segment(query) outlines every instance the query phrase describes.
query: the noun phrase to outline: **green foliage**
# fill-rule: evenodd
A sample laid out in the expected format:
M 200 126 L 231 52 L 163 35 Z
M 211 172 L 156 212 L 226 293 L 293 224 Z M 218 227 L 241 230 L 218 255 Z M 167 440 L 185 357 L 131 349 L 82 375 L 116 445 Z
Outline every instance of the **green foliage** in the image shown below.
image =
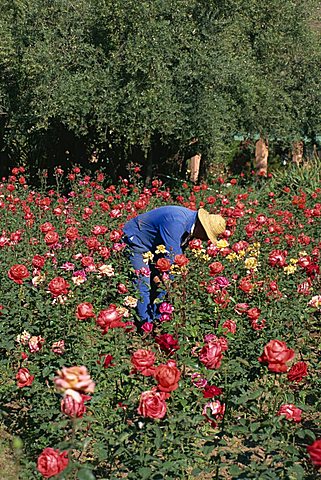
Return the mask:
M 313 1 L 272 0 L 267 7 L 263 0 L 240 1 L 162 0 L 141 2 L 117 0 L 64 1 L 28 0 L 13 1 L 1 0 L 0 81 L 0 104 L 3 116 L 2 147 L 12 159 L 20 149 L 29 163 L 48 161 L 58 164 L 71 158 L 76 161 L 89 158 L 94 151 L 101 162 L 117 164 L 136 154 L 140 162 L 148 157 L 161 160 L 170 152 L 185 152 L 192 138 L 197 138 L 199 151 L 214 158 L 226 143 L 230 143 L 236 133 L 251 137 L 259 133 L 267 137 L 280 138 L 286 143 L 305 137 L 313 139 L 320 130 L 320 78 L 319 69 L 321 60 L 320 37 L 312 32 L 309 23 L 318 3 Z

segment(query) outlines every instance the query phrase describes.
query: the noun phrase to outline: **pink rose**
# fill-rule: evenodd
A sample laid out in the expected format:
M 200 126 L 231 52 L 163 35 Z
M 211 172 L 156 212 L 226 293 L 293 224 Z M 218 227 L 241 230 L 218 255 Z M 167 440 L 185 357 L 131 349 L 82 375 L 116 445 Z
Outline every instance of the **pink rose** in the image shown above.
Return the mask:
M 45 341 L 41 336 L 31 336 L 28 342 L 28 346 L 31 353 L 35 353 L 39 351 L 42 347 Z
M 17 381 L 18 381 L 17 385 L 20 389 L 21 388 L 33 385 L 32 384 L 34 379 L 34 376 L 30 374 L 29 370 L 26 368 L 20 368 L 16 376 Z
M 56 354 L 61 355 L 65 352 L 65 344 L 64 340 L 57 340 L 59 341 L 54 342 L 51 347 L 51 351 Z
M 68 458 L 66 458 L 68 451 L 63 451 L 61 452 L 49 447 L 44 449 L 38 458 L 37 463 L 37 468 L 38 470 L 44 478 L 49 478 L 57 475 L 61 472 L 67 467 L 68 463 Z
M 155 353 L 150 350 L 138 349 L 131 357 L 131 362 L 134 368 L 134 371 L 140 372 L 145 376 L 153 376 L 155 369 L 154 365 L 156 357 L 155 358 Z
M 54 377 L 54 382 L 58 390 L 63 393 L 67 395 L 71 395 L 76 401 L 81 401 L 81 397 L 80 393 L 93 393 L 95 388 L 95 384 L 91 378 L 85 366 L 76 366 L 72 367 L 62 367 L 62 369 L 57 371 L 58 377 Z
M 217 426 L 217 421 L 221 421 L 223 417 L 225 412 L 225 404 L 222 404 L 219 400 L 215 400 L 217 401 L 208 402 L 203 408 L 202 414 L 207 420 L 211 425 L 214 428 L 218 427 Z
M 229 286 L 230 284 L 229 280 L 225 277 L 223 276 L 219 276 L 214 278 L 214 281 L 219 288 L 223 289 Z
M 163 302 L 159 307 L 159 312 L 161 313 L 172 314 L 174 310 L 174 308 L 171 304 L 167 302 Z
M 145 333 L 149 333 L 152 332 L 154 327 L 153 328 L 153 323 L 151 322 L 145 322 L 141 327 L 141 328 Z
M 302 410 L 292 404 L 285 404 L 280 407 L 280 408 L 277 414 L 279 416 L 284 415 L 287 420 L 292 420 L 295 422 L 300 422 L 301 418 Z
M 91 303 L 85 302 L 80 304 L 79 304 L 76 309 L 76 317 L 80 320 L 86 320 L 86 319 L 95 317 L 95 313 L 93 311 L 93 306 Z
M 238 315 L 243 315 L 241 314 L 246 313 L 249 308 L 250 308 L 248 304 L 246 303 L 239 303 L 235 305 L 234 310 Z
M 79 394 L 81 398 L 79 402 L 78 399 L 73 398 L 71 395 L 65 395 L 61 401 L 61 411 L 66 415 L 70 417 L 77 418 L 82 418 L 86 411 L 86 407 L 84 402 L 89 400 L 92 398 L 91 397 L 83 394 Z
M 206 368 L 211 369 L 217 369 L 220 367 L 222 358 L 222 349 L 219 343 L 214 343 L 216 344 L 206 344 L 201 350 L 199 356 L 199 360 L 204 364 Z
M 205 377 L 200 374 L 201 373 L 196 372 L 191 375 L 193 385 L 200 389 L 204 388 L 206 387 L 208 383 Z
M 152 390 L 143 392 L 141 395 L 138 409 L 138 413 L 143 416 L 156 419 L 162 419 L 166 414 L 167 408 L 165 400 L 167 395 L 163 392 L 156 391 L 156 386 Z

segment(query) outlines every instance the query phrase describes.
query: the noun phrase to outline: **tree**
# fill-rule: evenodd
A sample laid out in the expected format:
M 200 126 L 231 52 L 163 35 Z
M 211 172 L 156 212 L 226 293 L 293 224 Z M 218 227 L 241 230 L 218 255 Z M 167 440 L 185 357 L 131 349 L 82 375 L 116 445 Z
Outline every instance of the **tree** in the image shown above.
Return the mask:
M 0 41 L 0 97 L 4 116 L 2 138 L 3 148 L 12 154 L 17 150 L 35 165 L 58 164 L 64 161 L 85 161 L 93 155 L 116 173 L 119 165 L 136 158 L 146 166 L 146 173 L 150 175 L 153 161 L 164 160 L 170 153 L 185 152 L 192 139 L 198 138 L 198 150 L 204 158 L 216 158 L 221 146 L 231 141 L 236 133 L 249 137 L 259 134 L 270 139 L 281 139 L 289 144 L 306 136 L 311 137 L 320 131 L 320 36 L 315 35 L 309 26 L 309 14 L 316 2 L 312 0 L 273 0 L 267 5 L 261 0 L 145 0 L 139 3 L 132 0 L 75 0 L 68 2 L 61 0 L 0 0 L 2 37 Z

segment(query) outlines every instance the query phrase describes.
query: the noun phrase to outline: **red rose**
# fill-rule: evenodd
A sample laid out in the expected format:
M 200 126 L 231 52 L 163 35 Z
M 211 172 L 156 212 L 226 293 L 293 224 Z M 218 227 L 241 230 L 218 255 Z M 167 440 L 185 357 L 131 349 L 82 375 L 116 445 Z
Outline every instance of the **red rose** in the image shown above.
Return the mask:
M 113 230 L 110 234 L 110 240 L 113 242 L 119 242 L 121 240 L 122 236 L 122 231 L 120 230 Z
M 82 400 L 78 401 L 70 395 L 65 395 L 61 401 L 61 411 L 66 415 L 70 417 L 77 418 L 82 418 L 86 411 L 86 407 L 84 403 L 84 402 L 89 400 L 92 398 L 91 397 L 80 393 L 81 399 Z
M 226 331 L 222 332 L 225 334 L 228 332 L 234 334 L 236 333 L 237 326 L 235 321 L 231 320 L 227 320 L 222 324 L 222 328 Z
M 161 258 L 157 260 L 156 264 L 156 268 L 162 272 L 166 272 L 170 270 L 171 264 L 169 260 L 165 258 Z
M 188 245 L 191 250 L 201 250 L 203 246 L 202 241 L 203 240 L 198 239 L 194 239 L 190 241 Z
M 75 227 L 68 227 L 65 234 L 66 238 L 71 241 L 76 241 L 74 240 L 78 239 L 79 235 L 78 229 Z
M 38 458 L 37 465 L 37 470 L 41 473 L 43 477 L 48 478 L 57 475 L 64 470 L 67 466 L 69 461 L 66 457 L 68 451 L 63 451 L 61 452 L 49 447 L 44 449 Z
M 40 255 L 34 255 L 33 259 L 32 260 L 32 265 L 35 267 L 40 269 L 44 267 L 46 260 L 46 258 Z
M 178 382 L 180 378 L 180 372 L 176 366 L 164 365 L 159 365 L 155 370 L 154 377 L 158 383 L 157 387 L 159 391 L 167 392 L 175 391 L 178 387 Z
M 217 369 L 220 367 L 222 358 L 222 349 L 219 343 L 211 344 L 209 343 L 204 346 L 201 350 L 199 356 L 200 361 L 204 364 L 206 368 L 211 369 Z
M 242 278 L 239 284 L 239 289 L 243 291 L 245 293 L 251 293 L 254 287 L 254 285 L 246 278 Z
M 80 304 L 79 304 L 76 309 L 76 317 L 80 320 L 86 320 L 86 319 L 95 317 L 95 313 L 93 311 L 93 306 L 91 303 L 85 302 Z
M 84 256 L 83 258 L 82 256 L 81 263 L 83 267 L 88 267 L 93 266 L 95 265 L 93 257 L 89 256 Z
M 303 379 L 302 378 L 308 375 L 308 369 L 307 364 L 303 361 L 293 364 L 293 365 L 290 369 L 287 374 L 287 377 L 290 382 L 299 382 Z
M 117 292 L 120 294 L 124 294 L 128 292 L 128 288 L 123 284 L 121 283 L 117 285 Z
M 20 388 L 26 387 L 32 385 L 34 378 L 34 376 L 30 374 L 29 370 L 26 368 L 20 368 L 16 376 L 17 382 L 18 380 L 17 386 Z
M 189 263 L 189 259 L 183 254 L 179 254 L 181 255 L 176 255 L 174 258 L 174 263 L 180 267 L 184 267 L 185 266 Z
M 238 315 L 240 315 L 244 313 L 246 313 L 249 308 L 249 305 L 246 303 L 239 303 L 235 305 L 234 310 Z
M 206 385 L 203 391 L 203 397 L 206 398 L 212 398 L 216 396 L 221 395 L 223 391 L 222 389 L 215 386 L 207 385 Z
M 98 250 L 101 245 L 101 244 L 97 239 L 96 237 L 90 237 L 85 240 L 86 245 L 89 250 Z
M 141 372 L 145 376 L 150 376 L 154 374 L 155 369 L 154 365 L 155 361 L 155 353 L 149 350 L 139 349 L 131 355 L 131 362 L 135 370 Z
M 109 248 L 105 246 L 101 246 L 103 247 L 100 247 L 99 252 L 100 256 L 105 259 L 105 260 L 109 258 L 111 254 L 111 252 Z
M 277 414 L 279 416 L 284 415 L 287 420 L 292 420 L 297 423 L 301 421 L 301 416 L 302 410 L 292 404 L 285 404 L 280 407 L 280 408 Z
M 45 243 L 49 246 L 53 245 L 57 243 L 58 243 L 59 239 L 59 235 L 54 231 L 52 230 L 47 233 L 46 234 L 44 238 Z
M 307 447 L 307 450 L 309 454 L 311 462 L 318 468 L 321 467 L 321 439 L 317 439 L 319 440 L 315 440 L 312 444 Z
M 215 276 L 219 274 L 224 270 L 224 266 L 220 263 L 222 262 L 214 262 L 209 265 L 210 272 L 210 276 Z
M 109 354 L 106 354 L 104 357 L 103 366 L 104 368 L 108 368 L 109 366 L 113 366 L 112 362 L 113 358 L 113 356 Z
M 46 223 L 42 224 L 40 228 L 42 233 L 47 233 L 52 230 L 53 230 L 54 232 L 55 228 L 50 222 L 44 222 Z
M 56 278 L 52 279 L 48 286 L 50 292 L 54 297 L 58 297 L 60 295 L 66 295 L 68 294 L 68 290 L 70 285 L 68 283 L 64 278 L 60 277 L 54 277 Z
M 156 388 L 151 389 L 153 390 L 142 392 L 138 409 L 138 413 L 144 417 L 155 418 L 163 418 L 166 414 L 167 407 L 165 401 L 166 395 L 164 392 L 160 392 L 156 391 Z
M 261 313 L 261 310 L 259 308 L 255 307 L 248 309 L 246 313 L 247 313 L 248 318 L 251 320 L 257 320 L 259 317 Z
M 102 310 L 99 314 L 97 318 L 96 323 L 99 327 L 103 329 L 103 334 L 107 333 L 108 329 L 113 328 L 124 327 L 127 325 L 121 321 L 123 316 L 121 312 L 117 309 L 116 305 L 112 304 L 106 309 Z
M 287 348 L 286 343 L 278 340 L 271 340 L 264 348 L 263 354 L 257 359 L 263 363 L 268 363 L 268 369 L 273 372 L 279 373 L 286 372 L 288 368 L 286 363 L 292 360 L 295 356 L 295 352 L 291 349 Z
M 179 349 L 180 347 L 177 340 L 170 334 L 163 334 L 156 337 L 155 338 L 156 343 L 160 346 L 161 350 L 162 350 L 168 353 L 173 353 L 174 351 Z
M 242 241 L 237 242 L 232 246 L 232 250 L 237 253 L 238 253 L 243 250 L 244 252 L 249 247 L 249 243 L 245 241 L 241 240 Z
M 318 265 L 316 264 L 311 264 L 306 268 L 306 272 L 309 277 L 314 278 L 315 276 L 320 274 L 320 269 Z
M 18 284 L 22 284 L 24 279 L 28 278 L 30 275 L 28 270 L 24 265 L 20 264 L 15 264 L 9 269 L 8 273 L 8 277 L 16 283 Z
M 286 264 L 287 251 L 275 250 L 273 250 L 269 255 L 268 261 L 271 266 L 275 267 L 279 266 L 279 267 L 283 268 Z

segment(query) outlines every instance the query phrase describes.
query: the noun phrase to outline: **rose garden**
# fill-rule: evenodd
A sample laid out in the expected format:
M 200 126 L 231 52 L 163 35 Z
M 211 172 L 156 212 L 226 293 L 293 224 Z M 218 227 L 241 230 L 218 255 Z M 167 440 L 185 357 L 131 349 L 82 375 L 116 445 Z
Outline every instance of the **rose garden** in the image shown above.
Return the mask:
M 36 189 L 30 186 L 23 167 L 18 167 L 0 184 L 1 332 L 1 424 L 10 436 L 10 448 L 22 480 L 48 478 L 90 480 L 141 479 L 316 479 L 321 465 L 320 388 L 321 243 L 320 239 L 321 185 L 312 181 L 301 185 L 272 178 L 262 181 L 237 177 L 231 179 L 215 178 L 206 184 L 194 185 L 183 183 L 170 189 L 156 178 L 148 189 L 140 184 L 139 168 L 113 186 L 106 175 L 98 172 L 89 176 L 76 167 L 69 173 L 56 169 L 56 186 Z M 127 220 L 142 212 L 167 204 L 182 205 L 194 210 L 201 207 L 224 216 L 228 226 L 216 245 L 192 239 L 184 253 L 171 260 L 158 259 L 156 266 L 168 296 L 159 304 L 160 320 L 139 332 L 136 327 L 137 294 L 132 283 L 134 275 L 148 276 L 155 252 L 146 252 L 146 267 L 137 272 L 131 270 L 122 238 L 122 227 Z

